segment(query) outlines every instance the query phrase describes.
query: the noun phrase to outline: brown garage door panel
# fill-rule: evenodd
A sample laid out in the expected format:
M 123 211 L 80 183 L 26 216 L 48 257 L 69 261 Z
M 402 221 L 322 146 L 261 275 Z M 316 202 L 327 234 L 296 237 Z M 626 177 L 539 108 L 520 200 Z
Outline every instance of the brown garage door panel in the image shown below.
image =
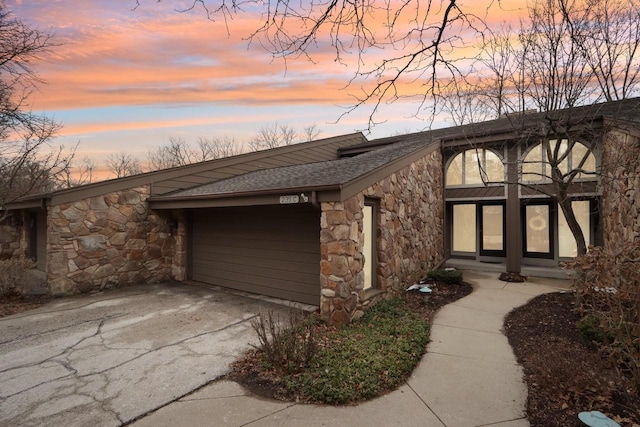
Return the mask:
M 240 247 L 233 247 L 227 246 L 223 248 L 212 248 L 209 246 L 202 250 L 206 258 L 214 257 L 218 260 L 223 260 L 229 262 L 235 262 L 240 257 L 247 257 L 255 259 L 258 264 L 263 260 L 270 262 L 281 259 L 286 263 L 290 262 L 294 267 L 299 264 L 306 270 L 310 266 L 317 265 L 318 261 L 318 256 L 317 252 L 305 252 L 299 251 L 294 262 L 287 257 L 290 252 L 271 249 L 268 252 L 263 249 Z
M 216 261 L 210 261 L 194 260 L 194 268 L 202 272 L 209 271 L 212 276 L 217 272 L 229 274 L 234 274 L 240 276 L 249 275 L 257 277 L 257 280 L 272 279 L 286 281 L 296 282 L 302 285 L 310 283 L 317 279 L 319 272 L 312 271 L 315 269 L 308 269 L 303 272 L 298 272 L 286 269 L 279 269 L 268 267 L 261 267 L 251 264 L 245 258 L 245 264 L 241 263 L 242 260 L 232 263 L 228 263 Z
M 261 207 L 228 208 L 194 211 L 192 218 L 191 275 L 195 280 L 240 290 L 318 305 L 320 293 L 319 277 L 320 251 L 319 237 L 320 233 L 319 211 L 308 207 L 288 206 L 265 206 Z
M 293 260 L 288 260 L 250 257 L 245 254 L 235 255 L 221 254 L 213 254 L 214 261 L 206 261 L 208 265 L 201 266 L 205 267 L 227 270 L 246 270 L 248 266 L 257 271 L 264 270 L 265 274 L 271 277 L 278 276 L 280 272 L 301 273 L 309 275 L 316 275 L 320 273 L 316 263 L 300 262 Z M 200 259 L 194 259 L 194 262 L 200 262 Z M 309 280 L 301 280 L 307 282 L 314 279 L 310 278 Z
M 194 239 L 194 244 L 215 248 L 224 248 L 249 249 L 257 249 L 264 252 L 274 250 L 288 252 L 318 253 L 319 239 L 312 243 L 306 242 L 286 240 L 286 237 L 280 240 L 272 236 L 270 240 L 257 238 L 255 239 L 235 238 L 231 236 L 226 238 L 219 238 L 215 237 L 207 238 L 207 234 Z
M 265 290 L 285 291 L 298 293 L 308 295 L 314 295 L 318 293 L 314 289 L 299 282 L 286 280 L 269 278 L 253 275 L 249 272 L 241 274 L 237 274 L 233 272 L 222 271 L 218 270 L 209 274 L 204 270 L 201 277 L 209 279 L 205 281 L 210 283 L 224 282 L 226 286 L 237 288 L 243 290 L 251 291 L 247 287 L 251 286 L 258 288 L 264 288 L 267 295 L 270 293 Z M 240 284 L 240 287 L 234 286 L 230 286 L 231 283 Z M 314 301 L 317 305 L 318 300 Z
M 319 294 L 305 294 L 300 292 L 300 289 L 297 288 L 293 291 L 278 288 L 275 291 L 278 295 L 273 295 L 275 289 L 259 284 L 254 284 L 237 281 L 227 280 L 229 281 L 225 281 L 224 287 L 253 293 L 267 296 L 274 296 L 278 298 L 314 305 L 319 305 Z M 214 283 L 208 280 L 198 280 L 207 283 Z M 213 278 L 210 280 L 218 280 Z

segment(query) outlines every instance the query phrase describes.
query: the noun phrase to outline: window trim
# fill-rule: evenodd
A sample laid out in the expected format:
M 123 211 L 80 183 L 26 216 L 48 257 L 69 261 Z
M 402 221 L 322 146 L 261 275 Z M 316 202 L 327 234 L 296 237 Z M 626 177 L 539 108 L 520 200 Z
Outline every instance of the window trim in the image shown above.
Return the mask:
M 448 203 L 450 215 L 451 220 L 449 221 L 450 225 L 450 231 L 449 229 L 450 238 L 450 242 L 449 246 L 450 254 L 456 257 L 465 258 L 476 258 L 478 255 L 478 219 L 477 215 L 478 211 L 478 203 L 474 201 L 468 200 L 470 201 L 457 201 Z M 475 214 L 476 216 L 474 226 L 475 230 L 475 250 L 472 252 L 455 251 L 454 248 L 455 237 L 454 236 L 454 207 L 457 205 L 473 205 L 475 210 Z
M 522 235 L 522 258 L 526 258 L 552 260 L 556 259 L 557 250 L 556 246 L 557 220 L 557 204 L 548 198 L 543 199 L 526 199 L 521 201 L 521 211 L 522 225 L 521 229 Z M 549 222 L 547 226 L 549 234 L 549 253 L 535 252 L 531 252 L 527 251 L 527 232 L 526 219 L 527 221 L 526 210 L 526 206 L 548 206 Z
M 371 259 L 368 263 L 365 257 L 362 270 L 369 269 L 371 282 L 371 286 L 366 287 L 366 279 L 365 282 L 365 289 L 364 287 L 365 294 L 374 293 L 379 291 L 379 283 L 377 275 L 378 257 L 378 235 L 377 231 L 378 229 L 379 199 L 369 198 L 365 198 L 363 209 L 363 233 L 365 233 L 364 226 L 365 207 L 371 207 L 371 227 L 370 231 L 373 238 L 371 240 Z M 363 257 L 365 248 L 363 246 Z M 365 246 L 367 243 L 365 238 L 365 240 Z
M 506 257 L 506 243 L 507 238 L 506 233 L 506 205 L 505 201 L 489 201 L 485 202 L 478 202 L 477 207 L 478 211 L 477 214 L 478 242 L 478 252 L 481 257 L 493 257 L 502 258 Z M 483 207 L 486 206 L 502 206 L 502 250 L 496 250 L 484 249 L 484 243 L 483 236 L 484 238 Z

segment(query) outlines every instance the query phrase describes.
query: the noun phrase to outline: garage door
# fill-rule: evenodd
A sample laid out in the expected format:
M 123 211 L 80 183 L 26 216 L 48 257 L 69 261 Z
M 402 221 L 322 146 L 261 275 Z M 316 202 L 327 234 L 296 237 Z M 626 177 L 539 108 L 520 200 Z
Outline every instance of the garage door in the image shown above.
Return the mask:
M 235 289 L 294 301 L 318 305 L 320 298 L 319 271 L 320 259 L 320 212 L 309 206 L 263 206 L 259 207 L 201 209 L 193 210 L 190 252 L 191 262 L 191 276 L 193 280 Z

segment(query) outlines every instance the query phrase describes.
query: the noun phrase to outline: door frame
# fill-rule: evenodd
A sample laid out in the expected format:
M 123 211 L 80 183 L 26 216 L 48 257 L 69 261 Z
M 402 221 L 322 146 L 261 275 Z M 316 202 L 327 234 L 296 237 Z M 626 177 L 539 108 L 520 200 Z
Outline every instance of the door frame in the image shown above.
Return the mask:
M 521 202 L 522 234 L 522 258 L 532 258 L 554 260 L 556 256 L 556 243 L 555 238 L 557 231 L 557 205 L 550 199 L 526 199 Z M 549 253 L 535 252 L 531 252 L 527 251 L 527 224 L 526 207 L 529 206 L 548 206 L 548 229 L 549 249 Z
M 477 213 L 478 241 L 478 252 L 480 257 L 502 258 L 506 257 L 506 204 L 504 200 L 497 200 L 495 201 L 481 201 L 477 203 Z M 502 206 L 502 249 L 498 250 L 484 249 L 483 245 L 484 241 L 484 231 L 483 208 L 485 206 Z

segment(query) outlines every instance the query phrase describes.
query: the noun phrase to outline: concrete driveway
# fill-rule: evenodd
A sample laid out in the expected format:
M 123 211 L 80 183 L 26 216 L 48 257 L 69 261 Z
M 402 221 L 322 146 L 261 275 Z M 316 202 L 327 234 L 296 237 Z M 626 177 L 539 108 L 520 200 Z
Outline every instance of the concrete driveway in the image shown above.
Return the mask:
M 257 340 L 249 322 L 262 310 L 271 310 L 286 317 L 288 307 L 267 301 L 229 293 L 214 289 L 175 283 L 139 286 L 92 295 L 57 300 L 36 310 L 0 319 L 0 425 L 23 426 L 37 425 L 96 426 L 121 425 L 177 399 L 228 372 L 230 362 Z

